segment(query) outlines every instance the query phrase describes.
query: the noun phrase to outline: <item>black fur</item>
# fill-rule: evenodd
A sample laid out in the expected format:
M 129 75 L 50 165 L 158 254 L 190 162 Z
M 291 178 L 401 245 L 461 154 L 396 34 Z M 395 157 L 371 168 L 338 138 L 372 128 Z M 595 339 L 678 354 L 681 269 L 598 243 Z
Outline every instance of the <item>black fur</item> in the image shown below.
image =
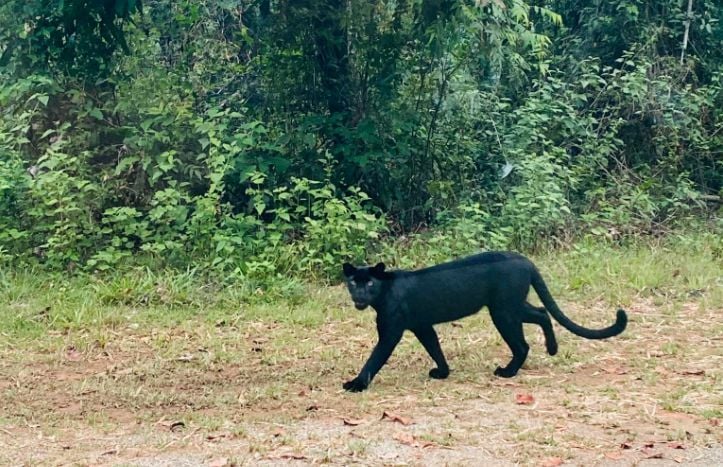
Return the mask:
M 416 271 L 386 271 L 383 262 L 371 267 L 357 268 L 347 263 L 342 266 L 349 291 L 357 309 L 374 308 L 377 313 L 376 321 L 379 340 L 371 355 L 357 377 L 343 385 L 344 389 L 355 392 L 366 389 L 376 374 L 386 362 L 406 330 L 412 331 L 438 366 L 428 373 L 433 378 L 443 379 L 449 375 L 449 368 L 432 325 L 459 319 L 475 313 L 487 306 L 493 322 L 512 352 L 512 360 L 504 367 L 497 367 L 494 374 L 501 377 L 515 376 L 527 357 L 529 349 L 523 333 L 523 323 L 537 324 L 543 329 L 548 353 L 553 356 L 557 351 L 557 344 L 548 312 L 564 327 L 579 336 L 591 339 L 602 339 L 620 334 L 627 326 L 627 316 L 624 310 L 618 310 L 616 322 L 607 328 L 595 330 L 579 326 L 564 315 L 555 302 L 537 269 L 529 259 L 513 252 L 488 252 Z M 534 288 L 545 307 L 534 307 L 526 301 L 530 286 Z

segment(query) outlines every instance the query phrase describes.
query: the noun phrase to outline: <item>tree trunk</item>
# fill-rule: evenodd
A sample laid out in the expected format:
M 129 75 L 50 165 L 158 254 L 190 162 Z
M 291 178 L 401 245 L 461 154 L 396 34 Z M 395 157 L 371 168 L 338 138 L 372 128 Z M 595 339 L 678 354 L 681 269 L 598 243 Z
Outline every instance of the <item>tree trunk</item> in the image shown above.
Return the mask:
M 686 19 L 684 23 L 685 27 L 682 47 L 680 60 L 680 64 L 683 66 L 689 37 L 689 33 L 692 16 L 692 12 L 693 0 L 688 0 L 688 4 L 687 8 Z

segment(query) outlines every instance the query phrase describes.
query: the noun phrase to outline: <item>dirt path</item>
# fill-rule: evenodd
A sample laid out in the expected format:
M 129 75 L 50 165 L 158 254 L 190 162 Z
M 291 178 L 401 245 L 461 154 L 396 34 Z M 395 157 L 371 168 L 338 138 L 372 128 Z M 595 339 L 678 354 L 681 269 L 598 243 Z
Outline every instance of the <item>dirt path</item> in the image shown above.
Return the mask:
M 480 399 L 467 401 L 454 409 L 429 407 L 405 411 L 404 419 L 409 425 L 370 414 L 358 419 L 349 419 L 331 409 L 282 423 L 271 421 L 250 423 L 209 430 L 196 426 L 177 425 L 171 428 L 172 422 L 161 421 L 153 426 L 129 425 L 123 429 L 103 427 L 51 430 L 40 427 L 28 428 L 7 427 L 0 438 L 2 465 L 119 465 L 156 466 L 317 464 L 408 465 L 474 465 L 501 466 L 525 464 L 534 465 L 693 465 L 705 466 L 723 465 L 723 446 L 720 438 L 696 429 L 696 420 L 686 418 L 683 425 L 669 426 L 663 421 L 680 417 L 662 413 L 657 422 L 619 429 L 567 421 L 558 414 L 550 419 L 548 411 L 538 406 L 523 410 L 511 405 L 489 404 Z M 685 430 L 688 441 L 669 441 L 680 428 Z M 518 432 L 510 433 L 510 417 L 517 419 Z
M 648 302 L 630 307 L 630 327 L 623 337 L 603 342 L 585 341 L 556 328 L 561 352 L 555 357 L 545 356 L 539 331 L 530 329 L 533 354 L 518 377 L 509 381 L 493 377 L 491 369 L 508 358 L 506 350 L 484 314 L 439 331 L 454 372 L 446 382 L 427 379 L 430 362 L 419 345 L 407 337 L 368 392 L 350 395 L 340 390 L 341 382 L 355 373 L 374 341 L 369 316 L 359 314 L 345 320 L 330 318 L 320 327 L 291 326 L 270 322 L 242 322 L 238 324 L 189 322 L 182 326 L 141 331 L 134 328 L 106 330 L 100 339 L 97 332 L 56 334 L 45 342 L 10 345 L 1 352 L 0 465 L 83 465 L 196 466 L 308 464 L 411 465 L 723 465 L 723 430 L 720 425 L 723 403 L 721 310 L 707 310 L 692 302 L 672 313 L 660 312 Z M 569 310 L 576 321 L 603 325 L 612 315 L 608 309 Z

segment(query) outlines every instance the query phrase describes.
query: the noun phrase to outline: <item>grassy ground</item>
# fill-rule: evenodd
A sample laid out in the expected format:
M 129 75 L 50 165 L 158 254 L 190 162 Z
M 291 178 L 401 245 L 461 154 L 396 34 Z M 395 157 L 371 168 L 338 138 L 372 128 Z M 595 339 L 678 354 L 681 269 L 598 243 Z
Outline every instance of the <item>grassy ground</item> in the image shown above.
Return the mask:
M 492 377 L 493 368 L 510 357 L 486 313 L 437 329 L 453 372 L 446 382 L 427 378 L 431 360 L 411 337 L 407 336 L 367 393 L 346 394 L 340 384 L 356 374 L 374 343 L 373 313 L 353 310 L 343 288 L 305 285 L 286 281 L 262 290 L 248 285 L 207 283 L 192 274 L 158 274 L 142 271 L 113 278 L 53 277 L 31 271 L 0 272 L 0 464 L 187 465 L 235 465 L 332 463 L 378 465 L 460 465 L 657 464 L 676 463 L 706 465 L 723 464 L 723 349 L 723 285 L 720 241 L 709 236 L 618 247 L 584 243 L 573 249 L 548 253 L 535 258 L 563 309 L 577 322 L 591 327 L 609 325 L 619 304 L 629 311 L 630 325 L 621 337 L 598 342 L 581 339 L 556 326 L 561 352 L 553 358 L 545 354 L 540 330 L 527 328 L 532 353 L 519 376 L 509 381 Z

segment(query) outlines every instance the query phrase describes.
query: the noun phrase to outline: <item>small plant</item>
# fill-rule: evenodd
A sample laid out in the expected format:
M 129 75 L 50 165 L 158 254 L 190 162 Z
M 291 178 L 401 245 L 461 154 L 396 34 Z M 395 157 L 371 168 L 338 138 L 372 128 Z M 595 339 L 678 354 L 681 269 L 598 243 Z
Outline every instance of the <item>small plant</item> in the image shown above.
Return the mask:
M 253 277 L 277 271 L 295 272 L 307 277 L 335 277 L 338 273 L 340 258 L 352 261 L 363 261 L 369 248 L 378 240 L 385 229 L 383 219 L 366 207 L 370 202 L 369 197 L 358 188 L 351 188 L 345 196 L 340 196 L 335 186 L 329 182 L 322 182 L 299 178 L 292 178 L 290 187 L 278 187 L 274 189 L 262 188 L 265 178 L 262 174 L 254 173 L 250 178 L 257 186 L 248 190 L 257 215 L 257 231 L 254 242 L 259 248 L 245 267 Z M 268 216 L 269 220 L 264 223 L 263 216 Z

